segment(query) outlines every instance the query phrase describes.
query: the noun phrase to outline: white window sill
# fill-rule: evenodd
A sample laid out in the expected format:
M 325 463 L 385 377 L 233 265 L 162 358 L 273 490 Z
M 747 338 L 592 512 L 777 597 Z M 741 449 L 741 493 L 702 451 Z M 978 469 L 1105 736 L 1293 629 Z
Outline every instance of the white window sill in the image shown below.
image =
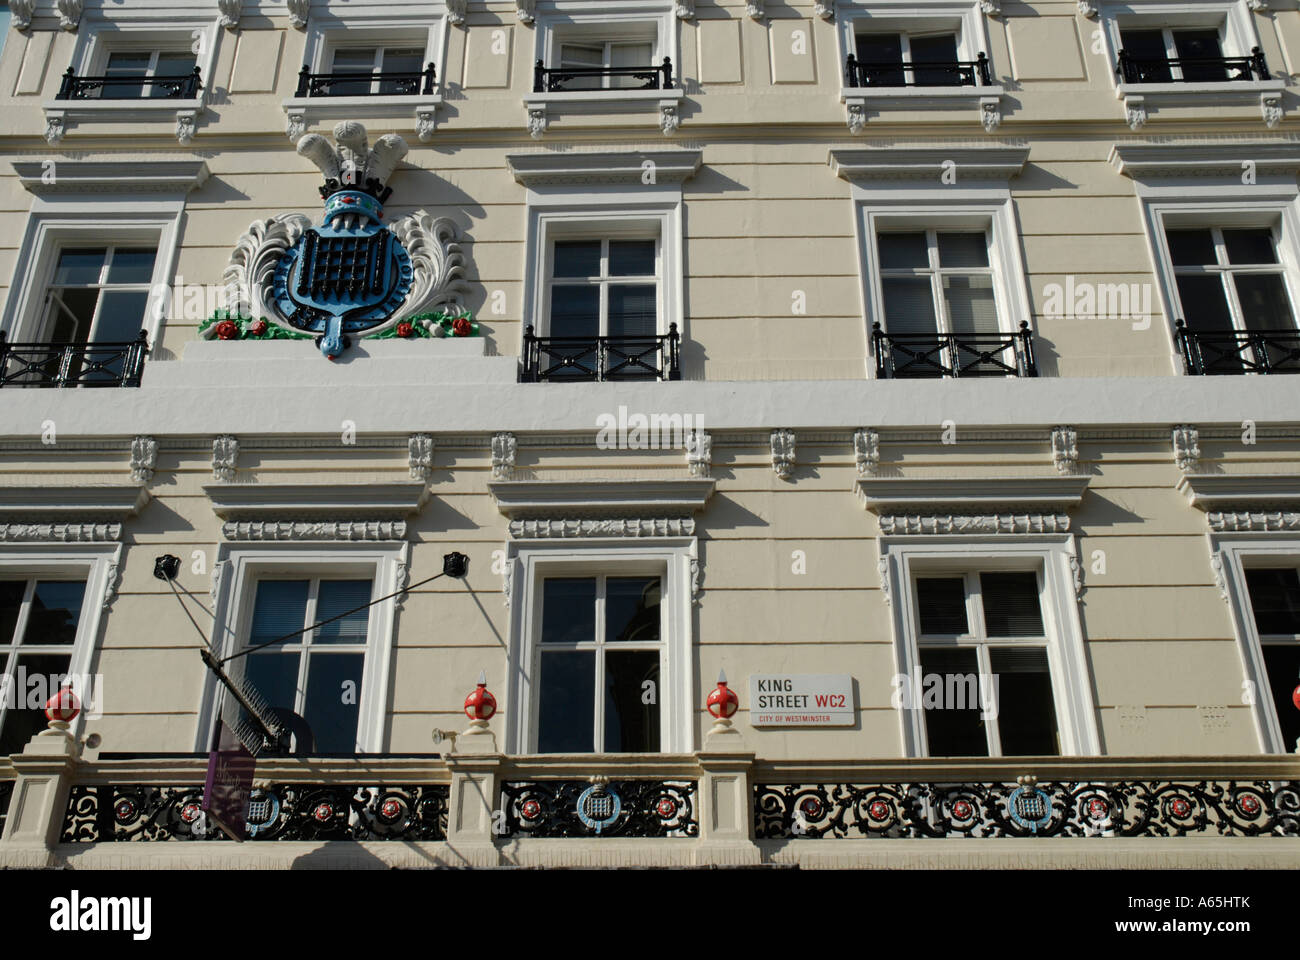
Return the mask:
M 1143 126 L 1148 118 L 1147 110 L 1148 106 L 1233 105 L 1239 106 L 1258 102 L 1266 125 L 1271 129 L 1277 125 L 1283 114 L 1281 95 L 1286 86 L 1284 81 L 1271 79 L 1242 81 L 1134 84 L 1117 84 L 1115 97 L 1123 101 L 1128 124 L 1134 131 Z
M 157 122 L 174 116 L 178 142 L 188 144 L 194 137 L 197 116 L 205 111 L 205 98 L 201 95 L 191 99 L 71 100 L 49 100 L 42 104 L 47 123 L 46 141 L 54 145 L 62 140 L 69 122 Z
M 924 108 L 950 108 L 954 106 L 969 105 L 976 108 L 980 122 L 989 133 L 995 130 L 1001 123 L 1001 99 L 1005 90 L 1000 85 L 964 86 L 876 88 L 848 87 L 841 88 L 840 99 L 846 106 L 847 121 L 850 131 L 856 134 L 866 127 L 868 106 L 874 111 L 895 110 L 914 110 Z
M 583 90 L 579 91 L 531 93 L 524 96 L 523 100 L 528 116 L 527 128 L 534 139 L 540 138 L 546 131 L 553 113 L 568 112 L 586 115 L 651 111 L 657 112 L 660 128 L 666 136 L 676 132 L 680 124 L 679 106 L 685 95 L 681 88 L 649 90 Z
M 307 127 L 320 120 L 333 119 L 370 118 L 412 116 L 417 120 L 415 130 L 420 142 L 430 142 L 436 127 L 436 112 L 445 100 L 440 94 L 415 94 L 402 96 L 369 96 L 290 98 L 283 101 L 282 105 L 287 117 L 286 134 L 294 142 L 307 131 Z

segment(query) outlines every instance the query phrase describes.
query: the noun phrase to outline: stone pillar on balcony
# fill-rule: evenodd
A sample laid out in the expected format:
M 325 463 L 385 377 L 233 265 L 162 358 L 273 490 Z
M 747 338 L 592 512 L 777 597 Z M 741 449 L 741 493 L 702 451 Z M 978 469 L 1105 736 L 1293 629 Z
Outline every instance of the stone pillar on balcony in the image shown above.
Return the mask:
M 700 838 L 696 853 L 696 863 L 702 865 L 753 865 L 761 862 L 761 853 L 753 839 L 753 801 L 750 772 L 756 755 L 746 749 L 744 738 L 727 719 L 716 720 L 706 736 L 703 749 L 695 754 L 701 770 L 698 795 L 700 824 Z
M 454 857 L 466 867 L 498 866 L 500 862 L 493 831 L 500 799 L 500 768 L 503 757 L 498 751 L 495 736 L 490 730 L 486 720 L 473 720 L 466 731 L 456 737 L 451 750 L 445 756 L 446 764 L 452 775 L 449 803 L 447 842 Z
M 53 850 L 59 839 L 80 749 L 66 721 L 51 720 L 47 729 L 32 737 L 22 753 L 10 757 L 17 775 L 0 848 L 0 868 L 41 868 L 54 866 L 58 860 Z

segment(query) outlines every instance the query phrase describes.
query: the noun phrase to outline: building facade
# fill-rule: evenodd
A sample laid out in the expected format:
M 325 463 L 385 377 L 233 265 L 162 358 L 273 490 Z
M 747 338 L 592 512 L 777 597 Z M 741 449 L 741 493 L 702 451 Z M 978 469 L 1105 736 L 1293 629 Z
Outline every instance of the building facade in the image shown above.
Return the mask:
M 799 864 L 805 866 L 1295 866 L 1300 860 L 1300 377 L 1300 139 L 1296 132 L 1300 10 L 1293 0 L 968 0 L 448 0 L 431 3 L 299 0 L 12 0 L 0 60 L 0 283 L 0 666 L 8 682 L 0 716 L 2 865 Z M 245 844 L 224 843 L 199 803 L 225 696 L 203 649 L 274 707 L 285 736 L 258 757 Z M 76 719 L 47 726 L 40 708 L 68 674 L 83 703 Z M 463 704 L 482 670 L 498 709 L 467 729 Z M 717 721 L 707 705 L 723 670 L 740 709 Z M 469 557 L 468 574 L 433 579 L 451 552 Z M 154 574 L 164 556 L 180 559 L 173 582 Z

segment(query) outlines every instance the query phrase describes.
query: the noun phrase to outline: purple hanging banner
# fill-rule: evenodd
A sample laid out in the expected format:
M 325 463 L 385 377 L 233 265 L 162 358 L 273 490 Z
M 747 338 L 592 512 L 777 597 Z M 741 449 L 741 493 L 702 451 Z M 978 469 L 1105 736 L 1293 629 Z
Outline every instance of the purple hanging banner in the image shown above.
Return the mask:
M 210 751 L 202 806 L 210 823 L 236 841 L 247 840 L 247 816 L 254 775 L 255 759 L 222 719 L 218 726 L 217 749 Z

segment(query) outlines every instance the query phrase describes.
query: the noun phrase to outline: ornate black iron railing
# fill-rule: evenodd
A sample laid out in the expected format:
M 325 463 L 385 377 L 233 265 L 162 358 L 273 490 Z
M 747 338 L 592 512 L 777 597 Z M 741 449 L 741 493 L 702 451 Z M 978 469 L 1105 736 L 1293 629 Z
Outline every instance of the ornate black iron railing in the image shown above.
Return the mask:
M 196 65 L 191 73 L 177 76 L 158 76 L 144 77 L 122 76 L 99 76 L 77 77 L 73 67 L 69 67 L 62 78 L 59 91 L 56 95 L 57 100 L 100 99 L 151 99 L 155 98 L 192 99 L 198 96 L 198 91 L 202 88 L 200 68 Z
M 398 786 L 365 786 L 306 784 L 281 784 L 252 792 L 247 823 L 249 838 L 256 841 L 291 840 L 441 841 L 446 839 L 449 792 L 448 785 Z M 98 785 L 72 788 L 60 838 L 63 843 L 224 840 L 227 836 L 208 822 L 201 805 L 203 786 Z
M 61 343 L 13 343 L 8 341 L 5 333 L 0 330 L 0 386 L 59 387 L 79 386 L 88 387 L 136 387 L 140 385 L 145 358 L 149 351 L 147 332 L 142 330 L 136 340 L 123 342 Z
M 525 329 L 518 382 L 563 382 L 651 380 L 680 380 L 680 336 L 675 322 L 670 324 L 668 334 L 637 336 L 571 337 L 538 337 L 530 324 Z
M 1181 781 L 1039 782 L 1024 777 L 1017 783 L 833 783 L 759 784 L 753 790 L 756 839 L 827 839 L 997 837 L 1178 837 L 1191 835 L 1300 837 L 1300 783 L 1293 781 Z
M 1183 320 L 1177 320 L 1175 338 L 1188 374 L 1203 375 L 1300 373 L 1300 330 L 1282 331 L 1225 331 L 1199 332 L 1188 329 Z
M 670 58 L 665 57 L 660 66 L 590 67 L 578 68 L 572 67 L 546 68 L 542 60 L 536 60 L 534 75 L 534 92 L 570 92 L 580 89 L 592 89 L 587 87 L 575 88 L 564 86 L 574 80 L 594 78 L 626 78 L 643 81 L 641 87 L 619 87 L 614 89 L 669 89 L 673 87 L 673 69 Z
M 1032 335 L 1027 322 L 1022 321 L 1018 332 L 1009 334 L 892 334 L 882 331 L 879 321 L 873 324 L 872 337 L 878 378 L 994 377 L 999 376 L 1037 377 L 1037 371 L 1033 352 Z
M 577 780 L 543 780 L 503 783 L 503 825 L 499 834 L 503 839 L 573 837 L 642 837 L 687 838 L 700 836 L 696 811 L 696 782 L 681 780 L 611 780 L 597 778 L 596 782 Z
M 341 96 L 404 95 L 433 95 L 436 87 L 436 69 L 431 61 L 422 72 L 400 72 L 392 71 L 311 73 L 308 65 L 304 64 L 300 72 L 295 97 L 300 98 Z
M 1116 71 L 1123 83 L 1217 82 L 1263 80 L 1270 78 L 1265 58 L 1260 47 L 1255 46 L 1250 56 L 1241 57 L 1193 58 L 1176 58 L 1170 59 L 1158 57 L 1136 58 L 1122 49 L 1118 52 Z
M 960 61 L 949 63 L 876 63 L 859 61 L 853 53 L 847 55 L 845 69 L 845 86 L 850 87 L 955 86 L 989 86 L 992 82 L 987 55 L 981 51 L 975 61 Z

